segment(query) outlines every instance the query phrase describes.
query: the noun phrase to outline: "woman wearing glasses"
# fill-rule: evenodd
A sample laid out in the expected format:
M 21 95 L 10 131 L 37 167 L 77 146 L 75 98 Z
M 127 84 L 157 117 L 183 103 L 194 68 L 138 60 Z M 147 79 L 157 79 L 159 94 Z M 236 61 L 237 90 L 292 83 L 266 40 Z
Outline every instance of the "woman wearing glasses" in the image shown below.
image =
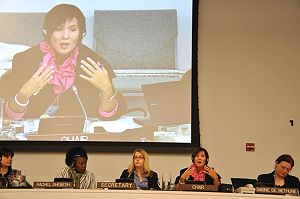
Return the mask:
M 159 190 L 161 189 L 158 184 L 158 177 L 157 173 L 151 170 L 150 171 L 149 163 L 149 159 L 148 155 L 146 151 L 142 149 L 137 149 L 133 152 L 132 161 L 128 168 L 123 171 L 120 177 L 120 179 L 131 179 L 135 182 L 137 187 L 143 189 L 154 189 Z
M 289 175 L 294 165 L 294 161 L 291 155 L 285 154 L 283 154 L 276 159 L 275 164 L 275 168 L 273 172 L 266 174 L 262 174 L 258 176 L 258 182 L 259 182 L 264 186 L 280 187 L 289 188 L 298 188 L 299 190 L 299 178 L 295 177 L 296 176 Z

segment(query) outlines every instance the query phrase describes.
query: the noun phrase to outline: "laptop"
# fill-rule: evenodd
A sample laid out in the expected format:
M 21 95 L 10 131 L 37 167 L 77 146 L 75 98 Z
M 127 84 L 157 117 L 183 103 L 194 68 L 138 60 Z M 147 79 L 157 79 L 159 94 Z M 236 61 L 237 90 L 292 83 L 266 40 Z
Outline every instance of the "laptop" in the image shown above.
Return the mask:
M 240 187 L 243 187 L 248 184 L 252 184 L 253 186 L 254 187 L 255 187 L 258 181 L 256 179 L 242 178 L 231 178 L 232 186 L 233 184 L 234 189 L 236 189 Z
M 162 82 L 154 84 L 148 84 L 142 85 L 142 89 L 147 107 L 150 115 L 150 121 L 152 126 L 161 126 L 177 125 L 191 123 L 191 94 L 190 85 L 183 84 L 181 81 L 171 81 L 169 82 Z M 137 117 L 135 121 L 139 124 L 143 121 L 143 117 L 140 121 Z M 149 122 L 146 117 L 145 124 L 149 126 Z
M 123 182 L 134 183 L 134 179 L 126 178 L 118 178 L 120 179 L 115 179 L 115 182 Z
M 40 120 L 38 130 L 38 134 L 66 134 L 83 133 L 83 130 L 85 122 L 85 118 L 81 116 L 50 116 L 52 117 L 42 118 Z
M 71 178 L 54 178 L 54 182 L 73 182 L 75 181 Z

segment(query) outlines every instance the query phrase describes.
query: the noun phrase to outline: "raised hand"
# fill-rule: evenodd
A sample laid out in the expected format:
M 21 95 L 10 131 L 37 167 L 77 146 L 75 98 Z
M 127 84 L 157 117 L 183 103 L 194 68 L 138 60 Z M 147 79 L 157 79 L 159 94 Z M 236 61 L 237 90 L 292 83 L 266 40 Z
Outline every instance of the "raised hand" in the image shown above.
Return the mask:
M 214 179 L 214 184 L 218 186 L 220 183 L 218 176 L 215 170 L 213 170 L 215 169 L 206 165 L 204 167 L 206 171 L 206 173 Z
M 92 59 L 88 57 L 87 56 L 87 61 L 85 60 L 81 60 L 81 67 L 82 69 L 87 75 L 80 74 L 80 77 L 88 81 L 89 82 L 101 91 L 102 95 L 110 97 L 114 93 L 112 84 L 108 75 L 108 73 L 101 63 L 97 62 L 97 63 Z
M 52 67 L 45 69 L 46 65 L 43 65 L 43 66 L 39 68 L 29 80 L 24 84 L 19 92 L 25 99 L 29 99 L 34 93 L 36 93 L 42 89 L 53 77 L 53 75 L 52 77 L 54 71 Z
M 191 167 L 188 167 L 180 177 L 180 180 L 178 180 L 182 183 L 186 181 L 185 180 L 193 173 L 194 168 L 190 166 Z

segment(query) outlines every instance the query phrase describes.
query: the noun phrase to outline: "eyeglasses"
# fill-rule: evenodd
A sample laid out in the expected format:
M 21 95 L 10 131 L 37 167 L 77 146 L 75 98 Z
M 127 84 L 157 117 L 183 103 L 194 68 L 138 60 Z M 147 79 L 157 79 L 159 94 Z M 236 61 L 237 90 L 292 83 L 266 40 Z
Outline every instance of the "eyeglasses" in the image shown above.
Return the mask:
M 132 158 L 137 159 L 144 159 L 144 157 L 140 156 L 135 156 Z
M 280 169 L 284 171 L 289 172 L 291 171 L 291 168 L 286 167 L 281 165 L 279 165 Z

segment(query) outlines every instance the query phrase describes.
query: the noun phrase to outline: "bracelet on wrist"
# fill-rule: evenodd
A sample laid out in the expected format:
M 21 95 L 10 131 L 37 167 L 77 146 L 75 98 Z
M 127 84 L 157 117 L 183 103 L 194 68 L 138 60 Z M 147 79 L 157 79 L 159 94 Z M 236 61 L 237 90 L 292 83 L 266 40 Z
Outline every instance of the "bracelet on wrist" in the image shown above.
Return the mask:
M 14 98 L 15 103 L 20 106 L 22 107 L 26 107 L 29 103 L 29 99 L 28 98 L 26 103 L 23 103 L 19 102 L 18 98 L 18 94 L 16 94 Z
M 113 100 L 113 98 L 114 100 L 117 95 L 118 91 L 117 88 L 115 92 L 109 99 L 106 99 L 103 101 L 108 102 L 109 102 Z

